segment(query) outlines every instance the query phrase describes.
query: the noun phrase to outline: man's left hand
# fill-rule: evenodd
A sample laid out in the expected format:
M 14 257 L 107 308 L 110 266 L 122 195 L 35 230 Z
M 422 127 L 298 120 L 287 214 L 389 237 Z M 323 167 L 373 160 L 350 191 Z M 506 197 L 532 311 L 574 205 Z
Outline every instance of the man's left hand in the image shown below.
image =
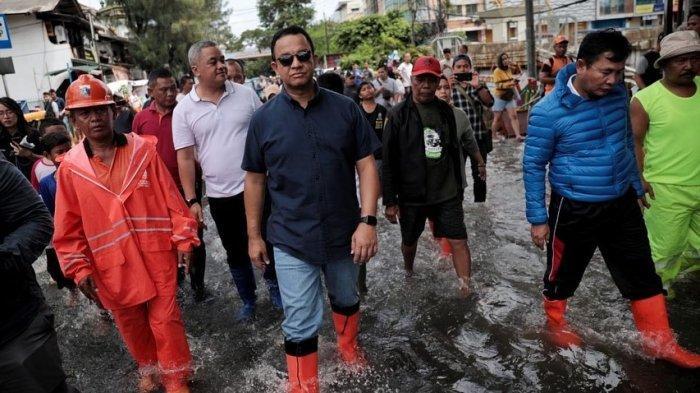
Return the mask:
M 363 264 L 368 262 L 378 251 L 378 245 L 376 229 L 375 227 L 364 223 L 360 223 L 357 228 L 352 237 L 351 252 L 353 255 L 353 262 Z
M 189 271 L 193 254 L 192 252 L 188 252 L 180 251 L 178 249 L 178 267 L 184 267 L 185 273 L 189 273 Z

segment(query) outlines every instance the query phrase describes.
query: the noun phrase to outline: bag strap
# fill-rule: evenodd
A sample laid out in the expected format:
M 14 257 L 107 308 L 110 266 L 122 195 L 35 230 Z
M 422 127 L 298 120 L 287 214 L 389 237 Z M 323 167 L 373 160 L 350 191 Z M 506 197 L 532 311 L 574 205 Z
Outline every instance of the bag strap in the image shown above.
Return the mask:
M 475 103 L 473 99 L 459 83 L 455 83 L 455 87 L 459 93 L 463 95 L 470 103 L 472 106 L 473 107 L 475 108 Z

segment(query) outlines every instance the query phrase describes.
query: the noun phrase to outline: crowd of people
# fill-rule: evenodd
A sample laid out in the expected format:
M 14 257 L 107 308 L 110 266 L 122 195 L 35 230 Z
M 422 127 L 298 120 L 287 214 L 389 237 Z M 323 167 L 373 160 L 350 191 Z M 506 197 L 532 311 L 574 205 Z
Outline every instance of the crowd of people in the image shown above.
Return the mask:
M 657 55 L 644 58 L 658 71 L 640 73 L 640 90 L 630 100 L 622 77 L 632 46 L 620 32 L 608 30 L 586 34 L 575 57 L 568 56 L 566 36 L 555 37 L 553 58 L 540 71 L 544 97 L 531 109 L 526 136 L 521 135 L 515 110 L 518 84 L 507 54 L 498 55 L 492 92 L 480 78 L 464 45 L 455 56 L 446 48 L 443 59 L 405 54 L 400 64 L 358 67 L 340 75 L 334 72 L 315 76 L 314 43 L 305 29 L 294 26 L 277 31 L 270 44 L 275 80 L 260 79 L 258 87 L 245 86 L 245 63 L 226 58 L 213 40 L 194 43 L 187 54 L 192 74 L 178 81 L 166 67 L 149 72 L 148 101 L 133 117 L 128 132 L 116 129 L 121 110 L 105 83 L 90 74 L 81 75 L 68 87 L 62 109 L 49 92 L 46 109 L 56 113 L 34 131 L 13 99 L 0 97 L 0 247 L 0 387 L 7 392 L 74 392 L 63 371 L 51 315 L 31 265 L 46 248 L 47 270 L 59 288 L 83 294 L 112 318 L 139 370 L 139 392 L 188 392 L 192 358 L 175 292 L 188 274 L 195 302 L 207 301 L 204 205 L 209 207 L 242 306 L 235 313 L 236 322 L 248 323 L 256 317 L 257 286 L 253 265 L 260 269 L 273 306 L 284 313 L 282 328 L 290 392 L 318 392 L 318 338 L 327 291 L 340 357 L 349 370 L 360 370 L 369 362 L 359 345 L 362 292 L 367 292 L 366 265 L 378 251 L 377 214 L 380 197 L 388 223 L 399 224 L 405 275 L 412 275 L 418 242 L 427 221 L 445 256 L 452 259 L 461 296 L 470 295 L 472 261 L 463 208 L 468 179 L 465 163 L 470 163 L 474 203 L 487 200 L 487 159 L 505 115 L 511 120 L 517 140 L 525 140 L 523 160 L 526 212 L 534 244 L 548 252 L 543 292 L 547 339 L 561 347 L 584 345 L 565 317 L 568 298 L 572 297 L 595 250 L 599 249 L 622 296 L 628 300 L 647 355 L 686 368 L 700 368 L 700 356 L 679 346 L 668 322 L 665 295 L 677 278 L 700 267 L 700 36 L 686 29 L 661 38 Z M 70 119 L 70 132 L 60 116 Z M 546 178 L 551 190 L 547 206 Z

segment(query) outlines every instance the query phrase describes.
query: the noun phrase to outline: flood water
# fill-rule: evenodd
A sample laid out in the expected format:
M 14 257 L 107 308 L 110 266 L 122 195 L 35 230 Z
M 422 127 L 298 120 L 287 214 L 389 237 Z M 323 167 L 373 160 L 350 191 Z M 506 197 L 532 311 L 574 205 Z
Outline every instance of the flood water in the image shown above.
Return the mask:
M 324 392 L 674 392 L 698 391 L 700 372 L 680 370 L 668 364 L 655 363 L 641 355 L 627 301 L 620 296 L 599 256 L 595 257 L 570 305 L 569 320 L 587 343 L 582 349 L 564 350 L 552 348 L 542 342 L 541 278 L 546 264 L 545 255 L 530 243 L 529 226 L 524 218 L 524 202 L 520 166 L 522 146 L 512 141 L 496 145 L 488 163 L 489 193 L 487 204 L 473 204 L 469 188 L 464 206 L 473 259 L 473 295 L 465 300 L 457 295 L 458 284 L 451 263 L 438 260 L 438 248 L 426 231 L 420 241 L 414 276 L 408 281 L 403 277 L 399 228 L 380 218 L 379 229 L 380 253 L 368 264 L 368 293 L 363 300 L 361 341 L 372 367 L 357 376 L 344 369 L 335 353 L 335 339 L 327 309 L 319 345 L 321 387 Z M 271 308 L 263 281 L 259 289 L 258 319 L 251 325 L 235 324 L 233 314 L 241 304 L 230 281 L 225 256 L 211 219 L 205 239 L 208 253 L 206 283 L 214 299 L 201 305 L 192 302 L 188 284 L 183 286 L 181 305 L 195 364 L 193 392 L 283 392 L 286 372 L 280 323 L 283 316 Z M 111 323 L 101 320 L 95 307 L 82 298 L 73 303 L 67 292 L 56 290 L 40 260 L 36 265 L 48 301 L 56 315 L 56 325 L 65 368 L 71 382 L 83 392 L 136 392 L 136 368 Z M 700 352 L 700 279 L 694 276 L 676 287 L 677 299 L 670 303 L 671 322 L 683 345 Z

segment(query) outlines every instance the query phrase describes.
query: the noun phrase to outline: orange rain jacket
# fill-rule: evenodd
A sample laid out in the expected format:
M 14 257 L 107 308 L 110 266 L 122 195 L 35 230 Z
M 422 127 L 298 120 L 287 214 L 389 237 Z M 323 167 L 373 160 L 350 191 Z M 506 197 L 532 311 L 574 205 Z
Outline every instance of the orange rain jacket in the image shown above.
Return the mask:
M 102 304 L 108 309 L 119 309 L 141 304 L 161 293 L 175 291 L 173 269 L 178 262 L 174 246 L 181 251 L 189 251 L 199 244 L 196 221 L 191 215 L 167 169 L 156 153 L 155 142 L 133 134 L 126 134 L 128 143 L 134 145 L 131 159 L 120 194 L 114 193 L 97 180 L 83 143 L 79 143 L 66 154 L 57 172 L 57 187 L 54 244 L 64 275 L 77 283 L 92 273 Z

